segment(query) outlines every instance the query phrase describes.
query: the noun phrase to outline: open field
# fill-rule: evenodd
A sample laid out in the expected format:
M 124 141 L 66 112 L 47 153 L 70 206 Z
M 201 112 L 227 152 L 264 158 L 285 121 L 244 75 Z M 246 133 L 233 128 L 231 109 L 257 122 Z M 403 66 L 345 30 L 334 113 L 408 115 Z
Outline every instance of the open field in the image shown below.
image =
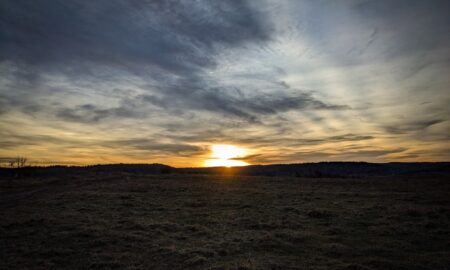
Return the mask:
M 444 177 L 420 177 L 324 179 L 277 177 L 250 177 L 226 175 L 171 175 L 100 174 L 90 174 L 26 178 L 1 179 L 0 208 L 0 269 L 263 269 L 450 269 L 450 181 Z

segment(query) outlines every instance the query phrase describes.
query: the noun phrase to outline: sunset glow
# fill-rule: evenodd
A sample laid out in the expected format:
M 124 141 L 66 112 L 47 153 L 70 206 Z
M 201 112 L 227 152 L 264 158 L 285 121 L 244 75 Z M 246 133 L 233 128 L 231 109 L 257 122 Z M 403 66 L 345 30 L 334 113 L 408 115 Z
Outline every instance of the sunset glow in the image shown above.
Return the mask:
M 242 148 L 237 147 L 232 145 L 212 145 L 211 148 L 211 158 L 205 161 L 205 166 L 210 167 L 217 167 L 222 166 L 226 167 L 241 166 L 245 166 L 250 164 L 244 161 L 238 159 L 243 158 L 247 155 L 247 150 Z

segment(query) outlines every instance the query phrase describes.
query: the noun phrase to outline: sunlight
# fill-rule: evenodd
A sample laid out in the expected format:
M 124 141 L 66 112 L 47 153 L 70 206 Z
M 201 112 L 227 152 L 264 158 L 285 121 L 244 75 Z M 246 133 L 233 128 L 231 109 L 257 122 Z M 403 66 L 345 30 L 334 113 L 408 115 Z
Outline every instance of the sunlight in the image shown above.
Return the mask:
M 212 148 L 212 157 L 218 159 L 228 159 L 242 157 L 246 155 L 246 150 L 237 147 L 232 145 L 213 145 Z
M 217 145 L 212 145 L 211 150 L 211 159 L 205 160 L 205 166 L 210 167 L 217 167 L 222 166 L 226 167 L 239 166 L 245 166 L 250 164 L 238 159 L 247 156 L 247 150 L 242 148 L 237 147 L 232 145 L 227 145 L 219 144 Z
M 240 160 L 236 160 L 218 159 L 209 159 L 205 161 L 205 166 L 208 167 L 228 167 L 241 166 L 245 166 L 249 165 L 248 163 Z

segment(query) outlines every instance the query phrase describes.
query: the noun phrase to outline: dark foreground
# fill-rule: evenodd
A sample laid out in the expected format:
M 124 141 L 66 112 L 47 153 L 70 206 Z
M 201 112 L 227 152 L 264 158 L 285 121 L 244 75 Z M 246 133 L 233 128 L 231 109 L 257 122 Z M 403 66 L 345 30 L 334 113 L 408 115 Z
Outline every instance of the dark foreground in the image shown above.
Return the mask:
M 450 180 L 443 176 L 348 179 L 320 179 L 267 177 L 174 175 L 91 174 L 77 176 L 1 179 L 0 208 L 0 269 L 267 269 L 450 269 Z

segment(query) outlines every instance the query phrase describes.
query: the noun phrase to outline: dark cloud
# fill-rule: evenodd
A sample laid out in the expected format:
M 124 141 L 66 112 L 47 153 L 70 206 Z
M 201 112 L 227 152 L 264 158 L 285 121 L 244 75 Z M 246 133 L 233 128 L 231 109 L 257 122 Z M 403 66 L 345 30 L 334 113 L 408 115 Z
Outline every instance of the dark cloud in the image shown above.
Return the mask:
M 0 132 L 0 147 L 3 149 L 13 149 L 17 147 L 24 146 L 47 145 L 62 146 L 66 149 L 75 148 L 86 148 L 102 146 L 103 148 L 126 152 L 138 151 L 144 154 L 166 155 L 173 156 L 192 156 L 204 154 L 207 150 L 206 148 L 195 145 L 183 143 L 169 143 L 160 141 L 155 139 L 141 138 L 134 138 L 114 140 L 110 140 L 106 139 L 102 140 L 98 139 L 88 140 L 78 140 L 75 138 L 70 139 L 47 135 L 27 135 L 13 134 L 5 132 Z
M 272 136 L 260 137 L 253 137 L 241 138 L 237 139 L 239 142 L 247 144 L 255 143 L 259 145 L 276 145 L 278 144 L 291 147 L 297 147 L 311 145 L 319 145 L 325 143 L 347 142 L 360 141 L 364 141 L 373 139 L 376 137 L 369 135 L 358 135 L 349 133 L 341 135 L 327 137 L 313 138 L 305 138 L 303 137 L 293 138 L 289 136 L 281 136 L 277 134 Z
M 107 119 L 134 118 L 143 118 L 144 114 L 135 109 L 125 106 L 121 106 L 112 108 L 104 109 L 92 104 L 83 104 L 85 105 L 80 105 L 73 108 L 63 108 L 57 109 L 56 116 L 66 121 L 69 121 L 85 123 L 95 123 Z
M 0 164 L 3 163 L 8 163 L 16 160 L 18 158 L 16 157 L 0 157 Z
M 15 1 L 1 1 L 2 15 L 0 21 L 0 61 L 10 61 L 55 71 L 61 69 L 68 73 L 95 73 L 89 68 L 90 64 L 112 67 L 116 66 L 138 73 L 147 68 L 153 68 L 153 72 L 160 70 L 181 74 L 189 74 L 203 67 L 214 65 L 211 54 L 224 46 L 234 46 L 253 41 L 261 41 L 269 38 L 268 28 L 264 27 L 257 13 L 244 1 L 222 1 L 218 2 L 204 1 L 114 1 L 109 0 L 93 1 Z
M 244 160 L 252 164 L 288 163 L 304 162 L 305 160 L 312 161 L 349 161 L 374 160 L 378 159 L 382 160 L 385 155 L 401 153 L 408 149 L 402 148 L 395 148 L 393 149 L 381 149 L 373 150 L 367 149 L 363 150 L 347 151 L 343 149 L 334 149 L 335 151 L 331 152 L 324 150 L 319 152 L 311 151 L 296 151 L 293 149 L 287 149 L 279 154 L 271 155 L 273 154 L 267 154 L 250 157 Z
M 106 147 L 121 149 L 130 149 L 142 151 L 149 153 L 162 154 L 166 154 L 177 156 L 193 156 L 203 154 L 207 151 L 205 148 L 194 145 L 187 144 L 173 143 L 163 143 L 152 139 L 140 138 L 133 138 L 131 139 L 118 140 L 110 141 L 106 141 L 102 144 Z
M 37 3 L 26 1 L 2 1 L 2 8 L 4 15 L 1 20 L 0 53 L 0 61 L 8 61 L 20 65 L 18 79 L 26 81 L 41 71 L 33 68 L 34 66 L 46 71 L 61 72 L 72 77 L 83 74 L 95 77 L 95 69 L 100 66 L 117 67 L 123 70 L 140 73 L 148 67 L 152 71 L 146 75 L 158 79 L 157 84 L 152 87 L 159 91 L 159 95 L 143 95 L 142 99 L 151 104 L 178 113 L 180 109 L 188 109 L 208 111 L 258 121 L 258 114 L 266 115 L 296 109 L 321 109 L 330 110 L 347 108 L 346 106 L 327 104 L 314 98 L 308 94 L 301 94 L 293 96 L 262 96 L 254 98 L 237 97 L 229 94 L 229 90 L 221 86 L 210 85 L 199 75 L 205 67 L 215 66 L 213 56 L 217 50 L 240 45 L 250 42 L 263 42 L 269 39 L 270 31 L 260 14 L 245 1 L 212 2 L 208 1 L 187 2 L 173 1 L 100 1 L 90 2 L 68 1 L 44 1 Z M 60 108 L 55 114 L 59 117 L 69 121 L 94 123 L 106 118 L 121 117 L 142 117 L 142 113 L 124 106 L 106 109 L 90 104 L 73 107 Z M 171 78 L 175 74 L 182 75 L 177 79 Z
M 309 93 L 301 91 L 297 91 L 297 93 L 285 94 L 276 93 L 274 94 L 259 95 L 250 97 L 244 96 L 240 90 L 236 88 L 216 87 L 204 84 L 200 81 L 190 82 L 183 82 L 164 87 L 160 92 L 159 96 L 153 95 L 143 95 L 142 99 L 150 104 L 169 110 L 173 109 L 178 110 L 182 108 L 193 110 L 201 110 L 219 113 L 229 116 L 244 118 L 250 121 L 259 121 L 259 116 L 270 115 L 293 110 L 345 110 L 351 108 L 345 105 L 328 104 L 315 98 Z
M 264 155 L 260 154 L 252 154 L 254 155 L 249 155 L 241 157 L 231 158 L 229 159 L 232 160 L 237 160 L 244 161 L 250 164 L 255 162 L 257 160 L 264 159 Z
M 450 44 L 450 39 L 448 34 L 448 30 L 450 26 L 450 18 L 447 11 L 450 10 L 450 2 L 445 0 L 422 1 L 420 0 L 397 0 L 395 1 L 361 1 L 354 7 L 358 14 L 367 22 L 375 22 L 378 27 L 376 31 L 393 32 L 396 34 L 389 36 L 388 53 L 385 57 L 389 58 L 437 48 L 442 48 L 447 49 Z
M 33 146 L 45 144 L 49 144 L 69 146 L 78 144 L 77 140 L 69 140 L 61 138 L 55 136 L 43 135 L 23 135 L 14 133 L 4 132 L 0 132 L 0 148 L 5 149 L 13 149 L 17 147 L 26 146 Z
M 57 108 L 55 114 L 58 117 L 67 121 L 87 123 L 94 123 L 108 119 L 133 118 L 144 118 L 151 110 L 147 107 L 150 105 L 163 109 L 165 113 L 180 115 L 187 111 L 205 111 L 231 117 L 241 118 L 246 121 L 255 122 L 261 122 L 260 118 L 266 115 L 273 115 L 292 110 L 344 110 L 351 109 L 345 105 L 327 104 L 315 98 L 311 94 L 305 93 L 287 95 L 266 95 L 251 97 L 236 96 L 228 94 L 230 92 L 223 88 L 203 89 L 205 88 L 191 88 L 189 92 L 184 89 L 175 89 L 165 88 L 166 91 L 161 91 L 160 96 L 152 95 L 142 95 L 132 99 L 127 98 L 122 100 L 119 106 L 111 108 L 102 108 L 93 104 L 89 104 L 79 105 L 72 108 Z M 30 113 L 34 113 L 43 110 L 49 111 L 49 109 L 38 106 L 27 106 L 22 109 Z
M 9 105 L 6 98 L 5 98 L 0 95 L 0 115 L 4 114 L 5 113 L 9 111 L 7 110 L 11 109 L 9 107 Z
M 146 94 L 135 100 L 123 97 L 119 106 L 106 108 L 95 104 L 88 104 L 55 108 L 39 105 L 35 99 L 18 101 L 17 107 L 31 114 L 44 110 L 64 120 L 86 123 L 96 123 L 105 119 L 124 118 L 142 118 L 149 113 L 142 102 L 164 109 L 168 113 L 181 115 L 187 111 L 207 111 L 231 117 L 243 118 L 251 122 L 260 122 L 261 116 L 294 110 L 340 110 L 350 108 L 345 105 L 330 104 L 301 91 L 296 94 L 243 96 L 240 88 L 226 87 L 203 79 L 205 70 L 216 65 L 214 55 L 224 49 L 256 42 L 260 47 L 270 39 L 271 30 L 270 25 L 257 10 L 246 1 L 197 1 L 193 2 L 171 1 L 98 1 L 90 2 L 68 1 L 42 1 L 38 3 L 26 1 L 3 1 L 1 5 L 4 15 L 0 20 L 0 61 L 15 64 L 17 72 L 12 75 L 16 81 L 30 82 L 28 91 L 37 91 L 32 82 L 36 82 L 36 76 L 43 72 L 62 73 L 76 81 L 97 76 L 102 67 L 114 68 L 156 80 L 146 91 L 153 94 Z M 24 85 L 12 86 L 12 88 L 22 89 Z M 113 74 L 104 79 L 112 79 Z M 280 85 L 286 89 L 286 84 Z
M 431 126 L 446 121 L 442 119 L 431 119 L 429 120 L 417 120 L 400 123 L 393 125 L 385 125 L 384 128 L 388 133 L 395 134 L 403 134 L 412 133 L 416 132 L 423 131 L 429 127 Z
M 373 136 L 367 135 L 363 135 L 347 134 L 343 134 L 345 135 L 332 136 L 326 139 L 326 140 L 331 141 L 356 141 L 369 140 L 374 138 Z

